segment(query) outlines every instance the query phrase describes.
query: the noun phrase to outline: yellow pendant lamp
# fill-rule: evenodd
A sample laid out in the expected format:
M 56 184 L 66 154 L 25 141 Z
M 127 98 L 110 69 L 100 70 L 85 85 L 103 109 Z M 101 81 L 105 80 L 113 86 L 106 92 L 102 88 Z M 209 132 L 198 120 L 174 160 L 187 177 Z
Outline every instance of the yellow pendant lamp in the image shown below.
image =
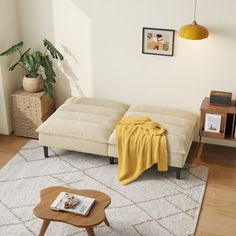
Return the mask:
M 196 18 L 196 14 L 197 0 L 195 0 L 194 18 L 194 20 L 192 24 L 185 25 L 181 27 L 178 33 L 179 36 L 185 39 L 195 40 L 199 40 L 207 38 L 209 34 L 208 30 L 203 26 L 198 24 L 197 25 Z

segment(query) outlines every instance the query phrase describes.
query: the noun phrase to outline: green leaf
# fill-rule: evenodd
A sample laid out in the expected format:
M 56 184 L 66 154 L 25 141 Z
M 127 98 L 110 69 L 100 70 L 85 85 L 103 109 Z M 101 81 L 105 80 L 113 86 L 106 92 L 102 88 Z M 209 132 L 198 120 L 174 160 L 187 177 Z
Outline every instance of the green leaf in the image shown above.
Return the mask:
M 23 41 L 22 41 L 19 43 L 14 45 L 5 51 L 0 54 L 0 56 L 11 55 L 15 53 L 15 52 L 20 50 L 23 46 Z
M 53 64 L 49 58 L 48 54 L 46 57 L 41 56 L 41 65 L 44 69 L 45 75 L 46 77 L 44 81 L 44 85 L 43 86 L 46 94 L 53 99 L 54 98 L 53 89 L 53 83 L 55 83 L 56 82 L 55 77 L 56 75 L 54 70 L 53 69 Z
M 45 70 L 45 75 L 51 76 L 55 77 L 56 75 L 55 71 L 53 69 L 53 65 L 49 58 L 49 56 L 45 56 L 47 57 L 42 57 L 41 64 L 43 66 Z
M 17 65 L 21 62 L 21 58 L 30 51 L 30 48 L 28 49 L 24 52 L 19 60 L 13 65 L 9 68 L 9 71 L 13 71 Z
M 43 83 L 43 87 L 46 95 L 53 99 L 54 99 L 53 86 L 51 83 L 46 80 L 44 80 Z
M 32 56 L 37 64 L 40 64 L 41 62 L 42 53 L 38 51 L 35 52 L 34 53 L 33 51 Z
M 62 60 L 64 59 L 63 55 L 59 52 L 51 42 L 46 39 L 44 39 L 43 42 L 44 42 L 44 46 L 50 51 L 51 55 L 53 58 Z
M 37 64 L 32 55 L 25 53 L 27 54 L 25 54 L 21 57 L 21 61 L 23 64 L 26 70 L 27 74 L 27 76 L 31 77 L 35 77 L 34 78 L 38 76 L 37 69 Z

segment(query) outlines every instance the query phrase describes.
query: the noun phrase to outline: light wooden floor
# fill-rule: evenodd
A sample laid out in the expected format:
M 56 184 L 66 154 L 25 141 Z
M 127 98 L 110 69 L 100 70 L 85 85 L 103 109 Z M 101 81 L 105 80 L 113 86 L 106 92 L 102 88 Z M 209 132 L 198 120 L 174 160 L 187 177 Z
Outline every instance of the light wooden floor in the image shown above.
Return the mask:
M 14 135 L 0 135 L 0 169 L 19 151 L 22 147 L 23 146 L 27 143 L 29 139 L 28 138 L 18 137 Z
M 196 145 L 196 143 L 193 143 L 189 155 L 188 162 L 205 165 L 209 167 L 209 174 L 207 186 L 202 208 L 196 233 L 197 236 L 236 236 L 236 148 L 233 148 L 206 144 L 200 148 L 197 158 L 193 158 Z M 2 168 L 21 148 L 29 139 L 10 135 L 8 136 L 0 135 L 0 168 Z

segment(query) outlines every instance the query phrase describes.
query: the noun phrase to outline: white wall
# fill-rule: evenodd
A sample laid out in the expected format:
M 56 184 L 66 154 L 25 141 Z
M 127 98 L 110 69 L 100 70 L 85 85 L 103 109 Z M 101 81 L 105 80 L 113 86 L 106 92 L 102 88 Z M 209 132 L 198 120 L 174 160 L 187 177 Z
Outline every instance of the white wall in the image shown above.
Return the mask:
M 13 64 L 15 58 L 11 57 L 0 57 L 0 134 L 8 134 L 12 132 L 11 115 L 10 96 L 12 92 L 18 88 L 20 81 L 20 75 L 19 71 L 8 72 L 9 65 Z M 17 17 L 16 0 L 0 0 L 0 39 L 1 37 L 0 44 L 0 53 L 6 49 L 19 41 L 18 21 Z
M 56 96 L 58 105 L 62 103 L 68 96 L 93 96 L 93 79 L 92 75 L 93 71 L 92 64 L 92 36 L 91 32 L 92 28 L 91 24 L 92 20 L 87 14 L 74 3 L 77 1 L 53 0 L 43 0 L 39 1 L 35 0 L 18 0 L 18 9 L 20 17 L 20 21 L 19 21 L 22 38 L 26 45 L 35 49 L 42 45 L 42 40 L 46 38 L 53 42 L 56 46 L 65 56 L 63 63 L 58 63 L 56 90 Z M 36 19 L 35 18 L 39 11 L 44 16 Z
M 142 27 L 164 28 L 177 30 L 183 25 L 192 22 L 194 6 L 194 0 L 103 0 L 17 0 L 21 37 L 29 47 L 38 48 L 45 37 L 53 41 L 65 55 L 65 60 L 59 67 L 58 80 L 56 88 L 58 105 L 71 95 L 78 96 L 82 95 L 109 98 L 123 101 L 130 104 L 135 103 L 170 106 L 190 110 L 198 114 L 201 102 L 204 96 L 208 96 L 211 90 L 218 90 L 231 91 L 236 96 L 235 76 L 236 46 L 235 42 L 236 36 L 236 24 L 235 17 L 236 1 L 232 0 L 225 1 L 205 0 L 198 0 L 197 21 L 209 29 L 210 35 L 208 39 L 200 41 L 190 41 L 182 39 L 176 36 L 174 57 L 167 57 L 141 54 L 142 40 Z
M 209 95 L 210 91 L 214 89 L 236 92 L 234 63 L 236 59 L 236 24 L 234 12 L 236 5 L 235 0 L 228 0 L 227 5 L 224 1 L 204 0 L 198 0 L 197 21 L 207 27 L 210 32 L 210 36 L 207 40 L 197 41 L 189 41 L 176 37 L 175 44 L 175 57 L 168 57 L 147 55 L 141 54 L 142 38 L 142 27 L 166 28 L 178 30 L 184 24 L 191 23 L 194 5 L 194 1 L 186 0 L 175 1 L 171 0 L 98 0 L 50 0 L 19 0 L 18 4 L 20 15 L 20 27 L 23 39 L 31 45 L 36 46 L 45 37 L 52 39 L 65 54 L 66 62 L 60 75 L 57 92 L 61 96 L 60 103 L 70 94 L 75 95 L 84 94 L 88 96 L 95 96 L 115 99 L 130 103 L 154 104 L 172 106 L 191 110 L 197 113 L 203 97 Z M 36 16 L 37 12 L 41 12 L 43 23 Z

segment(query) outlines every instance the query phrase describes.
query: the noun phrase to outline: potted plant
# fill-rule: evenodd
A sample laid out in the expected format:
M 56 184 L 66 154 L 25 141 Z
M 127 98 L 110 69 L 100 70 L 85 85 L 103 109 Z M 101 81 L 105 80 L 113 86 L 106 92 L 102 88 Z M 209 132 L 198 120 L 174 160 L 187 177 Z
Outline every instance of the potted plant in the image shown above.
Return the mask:
M 13 65 L 9 69 L 9 71 L 12 71 L 18 66 L 22 67 L 25 71 L 25 75 L 23 79 L 23 87 L 26 91 L 31 92 L 37 92 L 42 90 L 42 87 L 45 92 L 49 97 L 54 98 L 53 85 L 56 81 L 56 74 L 53 68 L 53 64 L 50 58 L 49 51 L 53 59 L 58 59 L 62 60 L 64 59 L 62 55 L 54 46 L 51 42 L 44 38 L 43 42 L 45 49 L 44 53 L 37 51 L 30 53 L 30 48 L 23 52 L 23 54 L 21 50 L 24 44 L 23 41 L 14 45 L 5 51 L 0 54 L 0 56 L 6 56 L 14 54 L 17 52 L 19 53 L 19 60 Z

